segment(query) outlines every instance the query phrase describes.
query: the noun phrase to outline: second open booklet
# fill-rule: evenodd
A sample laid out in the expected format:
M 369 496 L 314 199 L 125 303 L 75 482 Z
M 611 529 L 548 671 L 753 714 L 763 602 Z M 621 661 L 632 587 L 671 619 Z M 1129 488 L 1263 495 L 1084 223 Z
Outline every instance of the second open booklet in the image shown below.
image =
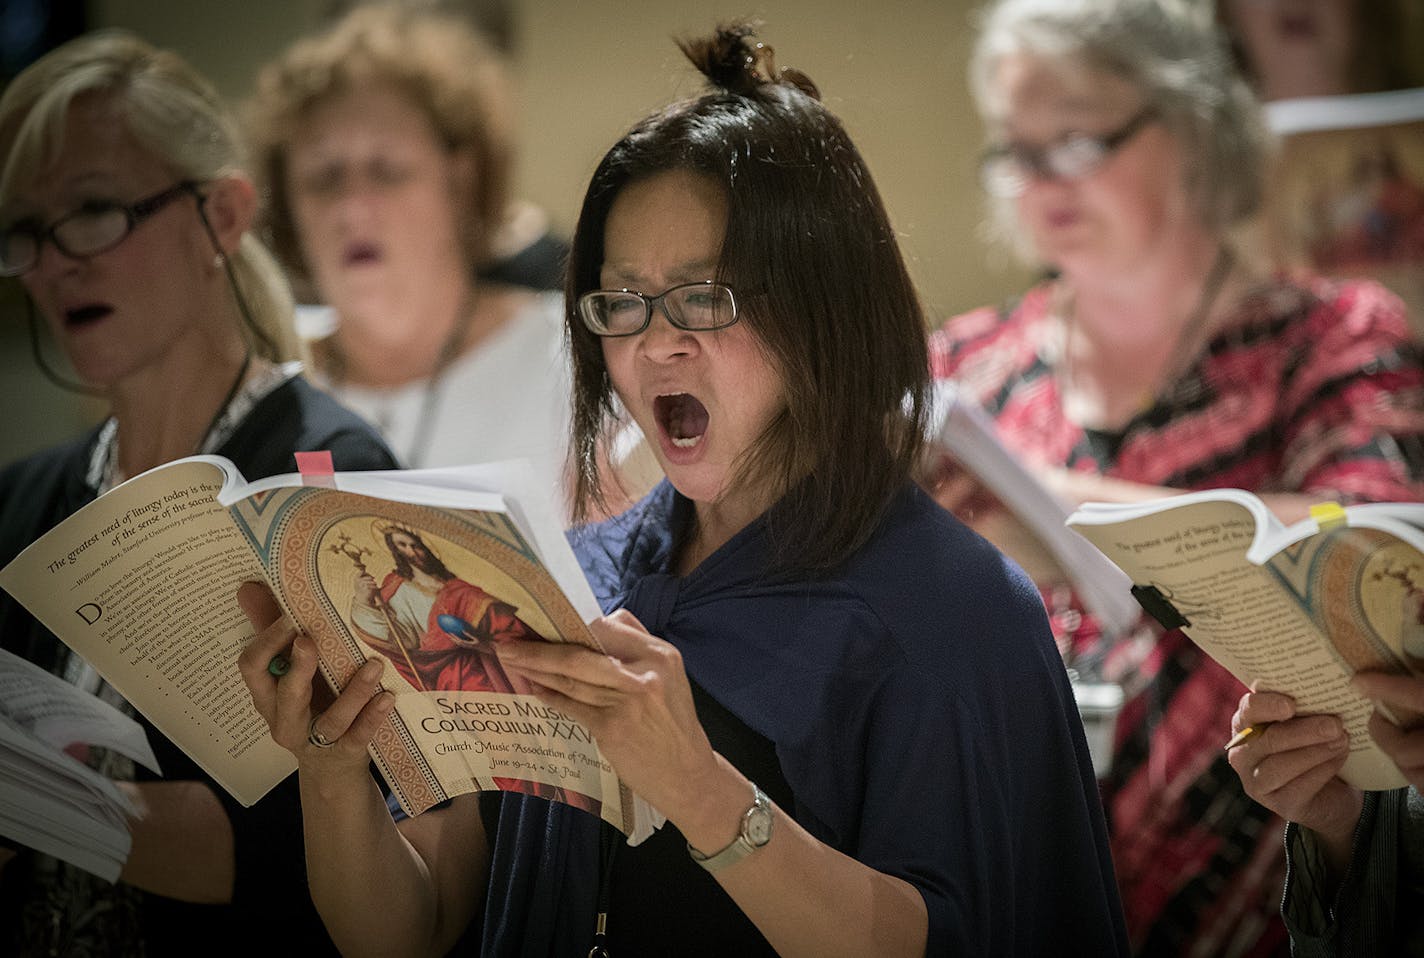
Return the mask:
M 508 463 L 402 472 L 339 473 L 315 479 L 291 474 L 248 484 L 226 458 L 200 455 L 169 463 L 124 483 L 51 530 L 0 572 L 1 584 L 241 802 L 251 805 L 296 767 L 292 755 L 273 742 L 238 673 L 236 657 L 254 633 L 234 600 L 239 583 L 265 579 L 298 626 L 315 640 L 325 677 L 338 690 L 374 654 L 387 662 L 381 685 L 396 696 L 395 707 L 371 747 L 372 758 L 404 810 L 415 815 L 457 794 L 492 788 L 520 791 L 566 802 L 599 815 L 637 842 L 660 823 L 657 814 L 622 785 L 585 727 L 539 701 L 501 668 L 492 646 L 504 640 L 538 638 L 596 645 L 585 624 L 600 611 L 563 533 L 557 509 L 549 496 L 530 495 L 536 485 L 525 463 Z
M 1244 684 L 1291 694 L 1300 713 L 1339 714 L 1352 741 L 1340 778 L 1362 789 L 1389 789 L 1406 784 L 1403 774 L 1370 738 L 1366 725 L 1377 705 L 1355 691 L 1348 681 L 1360 669 L 1424 675 L 1424 503 L 1383 503 L 1315 507 L 1312 517 L 1284 527 L 1256 495 L 1238 489 L 1218 489 L 1132 504 L 1087 503 L 1071 516 L 1068 523 L 1129 574 L 1137 600 L 1166 627 L 1180 627 L 1191 639 Z M 1389 714 L 1402 726 L 1424 721 L 1424 716 Z

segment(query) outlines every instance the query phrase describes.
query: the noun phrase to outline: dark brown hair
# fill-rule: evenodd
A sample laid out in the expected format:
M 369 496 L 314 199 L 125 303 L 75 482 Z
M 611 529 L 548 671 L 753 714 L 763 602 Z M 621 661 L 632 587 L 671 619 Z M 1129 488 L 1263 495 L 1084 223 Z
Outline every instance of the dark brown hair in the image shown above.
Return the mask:
M 742 316 L 784 379 L 786 407 L 741 461 L 735 481 L 762 484 L 784 495 L 770 514 L 778 572 L 818 572 L 836 567 L 867 540 L 890 500 L 904 484 L 921 446 L 928 380 L 923 316 L 878 191 L 862 158 L 839 121 L 819 101 L 815 85 L 799 71 L 775 69 L 770 48 L 754 41 L 752 25 L 740 23 L 719 27 L 714 35 L 678 44 L 713 87 L 707 94 L 666 107 L 638 123 L 606 153 L 593 174 L 574 233 L 566 288 L 567 322 L 574 362 L 575 511 L 580 519 L 604 504 L 597 455 L 615 420 L 613 396 L 599 338 L 580 323 L 575 307 L 580 294 L 599 287 L 607 217 L 616 198 L 631 183 L 662 172 L 686 169 L 717 181 L 726 196 L 728 212 L 717 277 L 753 297 Z
M 443 562 L 429 547 L 418 533 L 404 528 L 391 528 L 384 531 L 383 538 L 395 565 L 395 571 L 402 578 L 409 580 L 414 578 L 415 571 L 412 563 L 397 547 L 394 542 L 394 536 L 399 533 L 409 538 L 425 552 L 429 557 L 432 568 L 427 571 L 434 577 L 444 582 L 456 577 Z

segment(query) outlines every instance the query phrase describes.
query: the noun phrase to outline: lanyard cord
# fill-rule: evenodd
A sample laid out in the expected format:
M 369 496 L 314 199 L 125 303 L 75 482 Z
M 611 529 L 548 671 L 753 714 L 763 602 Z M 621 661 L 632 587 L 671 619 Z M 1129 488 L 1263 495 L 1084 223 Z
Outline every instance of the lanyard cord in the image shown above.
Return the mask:
M 620 837 L 616 830 L 606 822 L 600 821 L 599 843 L 600 873 L 597 900 L 597 914 L 593 943 L 588 953 L 588 958 L 610 958 L 610 953 L 607 947 L 607 919 L 611 904 L 613 866 Z

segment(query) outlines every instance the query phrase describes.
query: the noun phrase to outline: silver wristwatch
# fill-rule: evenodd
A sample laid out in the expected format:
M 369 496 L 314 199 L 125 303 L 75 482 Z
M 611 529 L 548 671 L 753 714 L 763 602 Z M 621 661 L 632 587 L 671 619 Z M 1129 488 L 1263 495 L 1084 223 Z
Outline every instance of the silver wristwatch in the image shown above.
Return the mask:
M 704 854 L 688 844 L 689 855 L 709 872 L 714 872 L 741 860 L 767 844 L 771 838 L 773 823 L 773 805 L 763 791 L 753 783 L 753 803 L 742 816 L 739 833 L 734 841 L 719 851 L 710 855 Z

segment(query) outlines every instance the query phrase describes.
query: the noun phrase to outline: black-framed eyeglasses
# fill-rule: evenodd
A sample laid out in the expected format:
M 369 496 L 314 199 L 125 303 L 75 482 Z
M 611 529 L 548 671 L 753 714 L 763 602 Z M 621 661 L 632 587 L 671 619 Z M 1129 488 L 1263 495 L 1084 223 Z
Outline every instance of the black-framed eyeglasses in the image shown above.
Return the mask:
M 980 178 L 983 188 L 992 195 L 1010 199 L 1021 195 L 1034 177 L 1068 179 L 1082 178 L 1097 170 L 1105 161 L 1157 115 L 1151 106 L 1144 108 L 1119 129 L 1099 136 L 1072 133 L 1042 148 L 1016 143 L 1005 144 L 988 149 L 980 160 Z
M 683 330 L 699 332 L 723 329 L 736 323 L 740 317 L 734 289 L 725 284 L 710 280 L 674 286 L 653 297 L 629 289 L 589 291 L 577 299 L 578 312 L 585 326 L 601 337 L 620 337 L 638 334 L 650 325 L 653 309 L 660 305 L 664 314 L 672 325 Z
M 184 194 L 198 195 L 197 182 L 185 180 L 131 204 L 102 201 L 90 202 L 44 226 L 32 221 L 21 221 L 0 230 L 0 276 L 17 276 L 30 270 L 37 264 L 43 243 L 48 240 L 62 253 L 72 258 L 81 259 L 97 255 L 118 246 L 141 223 Z

